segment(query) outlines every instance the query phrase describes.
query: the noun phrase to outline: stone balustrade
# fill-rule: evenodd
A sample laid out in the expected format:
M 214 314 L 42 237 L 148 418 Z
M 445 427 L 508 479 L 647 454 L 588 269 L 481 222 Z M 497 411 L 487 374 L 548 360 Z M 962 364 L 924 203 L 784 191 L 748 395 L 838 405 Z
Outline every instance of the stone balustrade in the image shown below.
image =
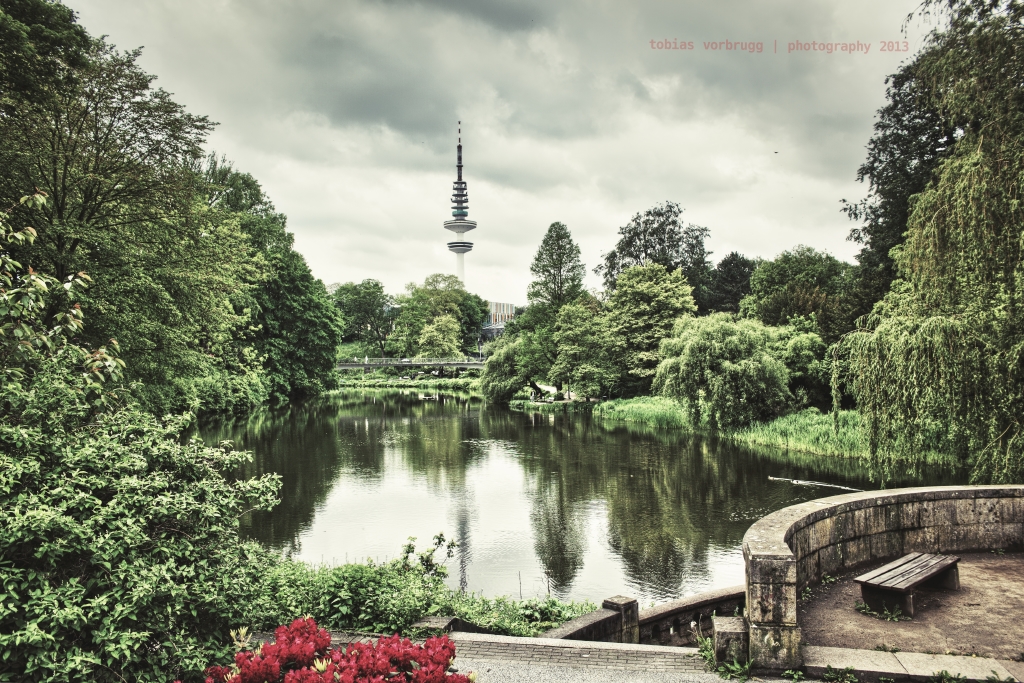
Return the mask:
M 640 611 L 639 616 L 640 644 L 660 644 L 669 641 L 671 634 L 689 634 L 691 622 L 699 622 L 704 631 L 711 629 L 711 615 L 728 616 L 742 614 L 745 603 L 745 586 L 741 585 L 722 589 L 709 591 L 665 603 Z
M 1017 547 L 1024 545 L 1024 486 L 952 486 L 912 488 L 844 494 L 788 507 L 758 520 L 744 535 L 743 548 L 746 570 L 746 603 L 749 626 L 749 656 L 755 668 L 780 670 L 800 667 L 800 626 L 797 620 L 797 598 L 802 588 L 819 582 L 827 574 L 837 574 L 868 563 L 875 563 L 915 551 L 937 553 L 960 552 Z

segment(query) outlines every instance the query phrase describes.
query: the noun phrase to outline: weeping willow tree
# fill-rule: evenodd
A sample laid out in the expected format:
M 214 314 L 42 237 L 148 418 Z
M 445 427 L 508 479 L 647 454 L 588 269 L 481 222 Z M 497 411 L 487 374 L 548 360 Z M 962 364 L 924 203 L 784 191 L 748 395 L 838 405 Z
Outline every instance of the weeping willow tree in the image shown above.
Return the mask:
M 934 31 L 913 65 L 936 109 L 957 133 L 953 151 L 938 168 L 928 188 L 914 198 L 904 246 L 892 250 L 901 277 L 856 331 L 843 340 L 850 359 L 848 378 L 867 427 L 872 464 L 883 480 L 903 471 L 918 471 L 933 450 L 951 454 L 970 469 L 973 482 L 1024 482 L 1024 340 L 1021 305 L 1024 292 L 1024 207 L 1021 202 L 1024 177 L 1024 3 L 982 0 L 926 1 L 924 9 L 942 11 L 945 29 Z

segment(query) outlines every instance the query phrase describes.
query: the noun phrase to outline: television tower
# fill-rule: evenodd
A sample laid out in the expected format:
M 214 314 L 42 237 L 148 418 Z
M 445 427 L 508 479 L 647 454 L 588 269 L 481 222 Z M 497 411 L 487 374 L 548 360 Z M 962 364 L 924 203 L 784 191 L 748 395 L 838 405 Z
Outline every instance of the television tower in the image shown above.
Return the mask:
M 457 179 L 453 182 L 452 209 L 453 220 L 444 221 L 444 228 L 457 234 L 455 241 L 448 242 L 448 249 L 456 254 L 456 275 L 464 284 L 465 276 L 464 254 L 472 250 L 473 243 L 465 240 L 465 233 L 476 228 L 476 222 L 467 219 L 468 213 L 468 202 L 467 185 L 462 176 L 463 165 L 462 160 L 461 129 L 461 121 L 459 121 L 459 133 L 457 149 Z

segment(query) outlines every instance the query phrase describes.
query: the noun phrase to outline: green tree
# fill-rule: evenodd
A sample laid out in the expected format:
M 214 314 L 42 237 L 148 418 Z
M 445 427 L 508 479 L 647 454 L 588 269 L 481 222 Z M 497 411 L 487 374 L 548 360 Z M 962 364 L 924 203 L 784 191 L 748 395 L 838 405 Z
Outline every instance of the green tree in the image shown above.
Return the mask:
M 1024 98 L 1024 2 L 950 2 L 944 5 L 949 26 L 932 34 L 913 64 L 918 78 L 933 85 L 927 105 L 942 114 L 945 125 L 957 131 L 957 140 L 948 156 L 939 163 L 934 182 L 912 200 L 906 243 L 893 253 L 900 276 L 885 299 L 876 306 L 864 329 L 848 337 L 850 381 L 867 430 L 872 463 L 884 478 L 922 467 L 930 450 L 952 454 L 971 469 L 973 481 L 1018 482 L 1024 479 L 1024 437 L 1019 416 L 1024 415 L 1024 319 L 1024 215 L 1019 200 L 1024 167 L 1024 115 L 1018 105 Z
M 691 287 L 700 309 L 704 311 L 711 270 L 709 259 L 711 253 L 706 250 L 704 243 L 709 233 L 707 228 L 691 224 L 683 225 L 680 219 L 683 209 L 676 203 L 666 202 L 636 215 L 624 226 L 619 229 L 619 239 L 614 249 L 604 255 L 604 262 L 595 268 L 595 273 L 603 277 L 605 288 L 610 291 L 616 287 L 619 274 L 629 267 L 654 263 L 660 264 L 669 271 L 680 269 Z
M 245 297 L 236 301 L 236 309 L 248 307 L 252 323 L 250 337 L 256 354 L 262 361 L 264 382 L 269 393 L 279 400 L 317 395 L 333 387 L 336 350 L 341 340 L 343 317 L 319 279 L 314 278 L 302 255 L 293 249 L 293 235 L 286 230 L 286 216 L 277 212 L 257 181 L 249 174 L 236 171 L 225 161 L 212 154 L 208 157 L 203 173 L 208 206 L 223 213 L 224 222 L 236 221 L 248 240 L 252 262 L 258 265 L 259 271 L 249 273 L 251 288 Z
M 526 378 L 529 385 L 538 393 L 543 393 L 537 382 L 548 380 L 549 371 L 557 358 L 558 350 L 554 338 L 556 319 L 550 308 L 542 304 L 533 304 L 527 306 L 516 318 L 506 324 L 504 335 L 518 337 L 521 343 L 517 346 L 519 355 L 518 366 Z
M 532 303 L 538 303 L 547 306 L 556 313 L 564 305 L 576 300 L 584 293 L 583 280 L 585 268 L 580 259 L 580 249 L 574 241 L 567 227 L 559 221 L 551 224 L 543 239 L 531 265 L 531 272 L 534 277 L 528 288 L 528 300 Z
M 662 343 L 661 352 L 665 358 L 658 368 L 654 388 L 661 394 L 682 401 L 692 426 L 716 429 L 731 429 L 745 426 L 754 421 L 767 421 L 792 408 L 807 404 L 807 386 L 817 386 L 819 401 L 825 398 L 824 365 L 822 358 L 825 348 L 818 335 L 798 332 L 792 328 L 773 328 L 751 319 L 735 319 L 729 314 L 715 314 L 705 317 L 680 319 L 671 336 Z M 804 393 L 796 402 L 790 389 L 794 382 Z
M 399 310 L 395 319 L 394 330 L 387 343 L 387 349 L 401 356 L 416 355 L 418 347 L 418 341 L 424 327 L 440 315 L 451 315 L 458 320 L 460 327 L 460 340 L 461 350 L 475 350 L 488 309 L 485 301 L 477 295 L 467 292 L 462 282 L 455 275 L 435 274 L 426 278 L 422 287 L 410 282 L 406 288 L 406 294 L 396 297 L 395 303 Z
M 197 167 L 202 144 L 212 125 L 204 118 L 188 114 L 163 91 L 152 87 L 153 78 L 137 67 L 138 52 L 120 53 L 100 41 L 93 41 L 85 64 L 52 86 L 43 98 L 22 97 L 11 102 L 0 122 L 0 202 L 13 203 L 24 187 L 40 187 L 51 199 L 42 207 L 19 206 L 13 219 L 37 227 L 40 237 L 33 245 L 16 247 L 17 258 L 62 280 L 77 272 L 88 271 L 96 283 L 80 299 L 91 325 L 82 332 L 84 342 L 95 347 L 117 337 L 131 379 L 142 382 L 139 391 L 148 407 L 161 412 L 187 405 L 211 408 L 251 407 L 266 398 L 258 354 L 243 338 L 250 317 L 245 304 L 261 273 L 239 221 L 204 202 L 205 183 Z M 54 311 L 67 303 L 54 296 Z
M 45 98 L 48 92 L 62 81 L 72 78 L 75 70 L 84 66 L 91 41 L 87 33 L 77 22 L 75 13 L 69 8 L 57 2 L 46 0 L 0 0 L 0 102 L 9 107 L 11 98 L 24 98 L 37 101 Z
M 553 339 L 557 349 L 557 357 L 547 376 L 560 385 L 568 385 L 571 390 L 584 399 L 608 396 L 618 379 L 618 373 L 610 355 L 612 345 L 609 335 L 608 320 L 595 299 L 564 305 L 559 312 Z
M 760 262 L 750 278 L 751 293 L 741 301 L 741 311 L 758 319 L 768 325 L 785 325 L 795 318 L 803 317 L 814 321 L 822 338 L 831 343 L 851 329 L 853 316 L 848 295 L 852 276 L 852 266 L 825 252 L 820 252 L 810 247 L 801 245 L 791 250 L 783 252 L 773 260 Z
M 428 358 L 451 358 L 459 355 L 461 349 L 460 328 L 458 320 L 452 314 L 445 314 L 439 316 L 423 327 L 422 331 L 418 340 L 419 355 Z
M 708 297 L 708 308 L 714 311 L 735 313 L 739 312 L 740 301 L 751 292 L 750 280 L 751 276 L 758 264 L 757 260 L 750 259 L 734 251 L 725 256 L 717 265 L 711 274 Z
M 73 306 L 55 322 L 47 314 L 58 291 L 74 297 L 87 282 L 83 275 L 61 282 L 23 267 L 9 255 L 8 245 L 32 240 L 33 230 L 14 234 L 0 221 L 0 361 L 0 567 L 0 583 L 6 596 L 0 614 L 0 679 L 23 681 L 89 681 L 160 680 L 198 671 L 213 658 L 228 655 L 225 630 L 240 625 L 259 578 L 253 558 L 271 566 L 274 559 L 257 546 L 240 543 L 236 520 L 246 510 L 272 506 L 278 483 L 272 474 L 257 480 L 236 478 L 235 471 L 248 456 L 183 438 L 185 419 L 160 421 L 137 410 L 118 389 L 122 364 L 109 347 L 87 350 L 70 341 L 84 328 L 81 309 Z
M 531 381 L 521 364 L 521 349 L 522 341 L 517 335 L 511 335 L 506 332 L 488 345 L 484 370 L 481 376 L 481 390 L 488 401 L 501 404 L 508 403 L 518 391 L 524 388 Z
M 160 250 L 169 239 L 196 239 L 198 235 L 191 223 L 196 178 L 190 164 L 203 155 L 201 147 L 212 125 L 206 117 L 190 115 L 164 91 L 152 87 L 153 78 L 138 67 L 139 50 L 122 53 L 97 40 L 89 51 L 85 65 L 52 96 L 37 102 L 20 100 L 11 114 L 0 119 L 0 136 L 6 143 L 0 153 L 4 171 L 0 176 L 0 199 L 10 205 L 27 186 L 45 191 L 50 199 L 43 207 L 24 207 L 13 214 L 16 221 L 35 226 L 40 233 L 32 254 L 34 263 L 61 279 L 77 271 L 116 239 L 120 248 Z
M 359 283 L 345 283 L 334 288 L 332 295 L 346 323 L 346 341 L 355 340 L 374 346 L 381 357 L 385 355 L 387 341 L 393 330 L 397 311 L 393 297 L 385 293 L 382 283 L 373 279 L 367 279 Z
M 919 77 L 917 60 L 903 66 L 887 80 L 887 104 L 879 110 L 873 134 L 867 145 L 867 158 L 858 171 L 856 180 L 868 183 L 868 197 L 856 203 L 844 202 L 843 212 L 862 225 L 851 230 L 850 239 L 864 246 L 857 256 L 858 267 L 854 273 L 854 286 L 851 293 L 855 298 L 855 315 L 867 314 L 874 303 L 883 298 L 898 273 L 890 251 L 904 242 L 911 208 L 911 197 L 923 191 L 935 176 L 935 170 L 953 148 L 956 132 L 938 110 L 929 92 L 929 81 Z
M 697 309 L 691 293 L 692 289 L 686 282 L 680 269 L 670 272 L 658 262 L 642 266 L 633 266 L 623 271 L 617 279 L 615 289 L 608 303 L 608 325 L 613 347 L 612 354 L 622 371 L 622 391 L 631 395 L 648 393 L 660 359 L 659 346 L 662 339 L 669 336 L 677 319 L 683 315 L 694 314 Z

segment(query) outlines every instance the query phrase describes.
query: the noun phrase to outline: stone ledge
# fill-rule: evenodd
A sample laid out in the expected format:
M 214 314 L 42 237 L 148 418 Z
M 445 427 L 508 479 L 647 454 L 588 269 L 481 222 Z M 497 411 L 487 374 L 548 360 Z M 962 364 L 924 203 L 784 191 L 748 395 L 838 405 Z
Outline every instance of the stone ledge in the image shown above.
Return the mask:
M 641 627 L 673 617 L 678 613 L 695 610 L 737 600 L 741 601 L 745 600 L 745 586 L 741 585 L 704 592 L 669 602 L 639 611 L 639 623 Z
M 969 683 L 982 683 L 994 672 L 1002 678 L 1015 678 L 1010 670 L 999 660 L 984 658 L 904 652 L 892 653 L 879 651 L 804 645 L 802 649 L 805 672 L 812 676 L 820 677 L 829 665 L 838 670 L 851 667 L 859 680 L 865 683 L 877 683 L 882 676 L 898 681 L 927 682 L 938 672 L 944 670 L 954 675 L 963 676 Z M 1018 663 L 1006 662 L 1013 665 Z
M 603 637 L 612 632 L 621 630 L 621 614 L 613 610 L 602 608 L 575 618 L 555 628 L 544 633 L 546 639 L 565 639 L 589 642 L 592 637 Z

